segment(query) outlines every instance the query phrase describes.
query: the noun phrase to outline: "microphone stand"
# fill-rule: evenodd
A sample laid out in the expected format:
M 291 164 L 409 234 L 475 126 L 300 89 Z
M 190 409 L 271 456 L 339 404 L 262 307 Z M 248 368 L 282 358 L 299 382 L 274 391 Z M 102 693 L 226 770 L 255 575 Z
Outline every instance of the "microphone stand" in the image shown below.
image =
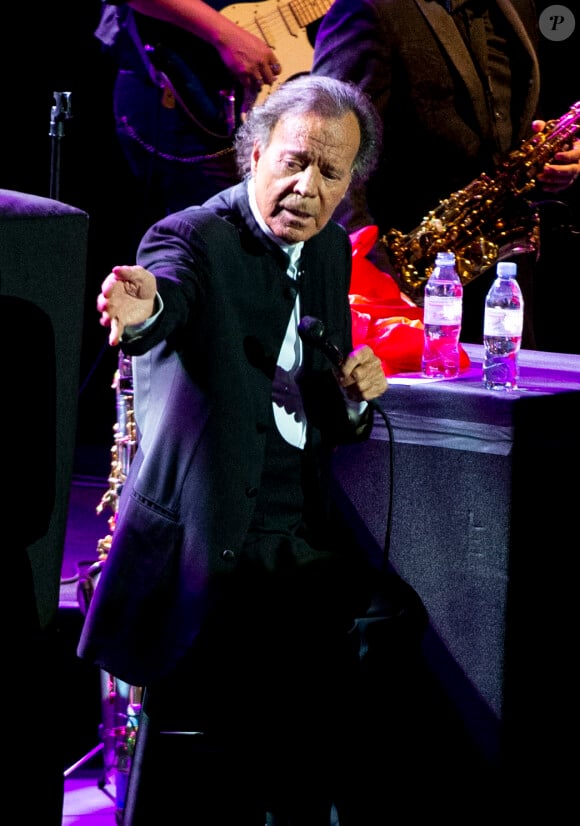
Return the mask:
M 55 200 L 59 200 L 60 190 L 60 160 L 61 140 L 64 136 L 64 122 L 71 118 L 71 92 L 62 92 L 54 91 L 53 95 L 55 102 L 51 109 L 51 114 L 49 134 L 51 141 L 51 152 L 50 175 L 49 197 Z

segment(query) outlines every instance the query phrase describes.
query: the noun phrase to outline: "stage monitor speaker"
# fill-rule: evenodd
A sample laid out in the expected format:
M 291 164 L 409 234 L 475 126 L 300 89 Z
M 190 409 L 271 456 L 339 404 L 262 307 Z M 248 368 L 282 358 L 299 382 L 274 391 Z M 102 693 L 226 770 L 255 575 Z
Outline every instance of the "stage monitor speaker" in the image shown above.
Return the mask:
M 0 508 L 2 528 L 13 556 L 29 554 L 29 563 L 20 567 L 11 559 L 4 561 L 17 577 L 27 567 L 31 569 L 38 617 L 43 630 L 55 623 L 58 610 L 61 572 L 75 444 L 88 237 L 88 216 L 86 212 L 55 200 L 17 191 L 0 189 L 0 364 L 2 379 L 1 431 L 5 491 Z M 26 592 L 22 582 L 8 583 L 13 595 Z

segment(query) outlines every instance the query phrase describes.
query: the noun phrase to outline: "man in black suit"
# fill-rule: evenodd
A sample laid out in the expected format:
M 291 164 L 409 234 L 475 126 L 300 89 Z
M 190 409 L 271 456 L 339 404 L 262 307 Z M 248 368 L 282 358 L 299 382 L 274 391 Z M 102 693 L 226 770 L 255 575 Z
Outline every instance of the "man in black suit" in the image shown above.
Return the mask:
M 244 181 L 205 202 L 162 219 L 145 234 L 138 252 L 138 265 L 115 267 L 103 283 L 98 303 L 102 324 L 110 327 L 110 342 L 134 357 L 135 414 L 139 445 L 122 491 L 112 545 L 86 618 L 78 652 L 130 684 L 145 686 L 145 699 L 125 823 L 148 823 L 153 804 L 171 822 L 184 822 L 184 811 L 198 826 L 263 826 L 267 809 L 294 826 L 329 826 L 331 803 L 342 806 L 351 791 L 359 810 L 353 823 L 366 823 L 359 783 L 353 782 L 358 759 L 357 651 L 351 628 L 368 601 L 369 563 L 340 537 L 327 484 L 334 445 L 368 438 L 374 421 L 371 402 L 387 389 L 380 361 L 367 345 L 352 350 L 349 290 L 352 251 L 346 231 L 329 219 L 353 178 L 368 176 L 379 148 L 380 124 L 369 100 L 354 87 L 326 78 L 305 77 L 283 85 L 249 115 L 237 136 L 237 156 Z M 324 321 L 330 342 L 345 356 L 333 366 L 322 349 L 301 341 L 299 322 L 306 315 Z M 178 738 L 161 758 L 160 729 L 199 731 L 202 756 L 196 763 L 182 755 Z
M 538 26 L 534 0 L 335 0 L 318 28 L 312 73 L 352 81 L 368 93 L 378 110 L 384 125 L 383 148 L 377 172 L 365 183 L 353 185 L 334 217 L 350 231 L 376 223 L 381 235 L 394 228 L 406 234 L 415 229 L 432 208 L 485 172 L 492 173 L 498 161 L 532 135 L 532 121 L 539 116 L 540 74 L 537 56 Z M 491 269 L 465 287 L 462 341 L 481 342 L 484 298 L 496 268 Z M 580 171 L 580 140 L 568 151 L 561 152 L 537 177 L 542 189 L 538 196 L 560 192 L 576 179 Z M 534 347 L 532 287 L 533 261 L 518 255 L 519 275 L 527 307 L 523 346 Z M 385 247 L 379 244 L 374 252 L 374 262 L 385 271 L 394 272 Z

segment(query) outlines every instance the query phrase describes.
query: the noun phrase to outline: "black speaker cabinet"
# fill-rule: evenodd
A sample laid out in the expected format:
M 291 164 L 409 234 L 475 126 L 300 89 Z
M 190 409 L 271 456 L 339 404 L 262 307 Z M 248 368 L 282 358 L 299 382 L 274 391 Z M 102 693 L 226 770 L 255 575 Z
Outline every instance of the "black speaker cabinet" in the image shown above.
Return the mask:
M 4 488 L 1 509 L 5 547 L 25 548 L 30 558 L 38 616 L 43 629 L 54 623 L 57 614 L 68 504 L 74 456 L 88 233 L 88 215 L 79 209 L 51 199 L 16 191 L 0 189 L 0 328 L 2 388 L 1 423 Z
M 380 402 L 394 429 L 393 519 L 390 558 L 393 568 L 415 588 L 427 609 L 431 623 L 422 648 L 428 663 L 482 756 L 499 769 L 503 785 L 522 792 L 513 796 L 514 808 L 526 801 L 532 811 L 572 802 L 574 786 L 568 749 L 579 735 L 575 655 L 580 626 L 577 594 L 578 548 L 576 517 L 579 507 L 578 468 L 580 464 L 580 356 L 522 351 L 520 390 L 512 392 L 488 392 L 481 386 L 481 346 L 466 346 L 473 362 L 469 371 L 457 380 L 432 382 L 412 377 L 394 377 Z M 341 447 L 334 458 L 337 495 L 348 520 L 372 557 L 378 560 L 384 545 L 390 487 L 388 430 L 377 413 L 374 435 L 366 444 Z M 442 756 L 444 733 L 437 749 Z

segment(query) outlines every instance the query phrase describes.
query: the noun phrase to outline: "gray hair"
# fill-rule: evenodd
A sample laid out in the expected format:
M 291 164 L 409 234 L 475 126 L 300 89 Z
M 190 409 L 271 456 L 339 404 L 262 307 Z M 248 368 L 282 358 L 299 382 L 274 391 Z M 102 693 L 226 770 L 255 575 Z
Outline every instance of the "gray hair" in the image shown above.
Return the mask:
M 251 109 L 236 134 L 235 147 L 238 169 L 243 177 L 251 170 L 251 156 L 254 143 L 258 141 L 264 146 L 268 145 L 271 135 L 279 120 L 286 116 L 314 112 L 326 118 L 339 119 L 351 112 L 357 117 L 361 134 L 360 146 L 354 161 L 352 171 L 352 180 L 365 181 L 375 169 L 381 146 L 382 128 L 378 114 L 369 97 L 350 82 L 344 82 L 333 78 L 305 74 L 288 80 L 280 86 L 261 104 Z

